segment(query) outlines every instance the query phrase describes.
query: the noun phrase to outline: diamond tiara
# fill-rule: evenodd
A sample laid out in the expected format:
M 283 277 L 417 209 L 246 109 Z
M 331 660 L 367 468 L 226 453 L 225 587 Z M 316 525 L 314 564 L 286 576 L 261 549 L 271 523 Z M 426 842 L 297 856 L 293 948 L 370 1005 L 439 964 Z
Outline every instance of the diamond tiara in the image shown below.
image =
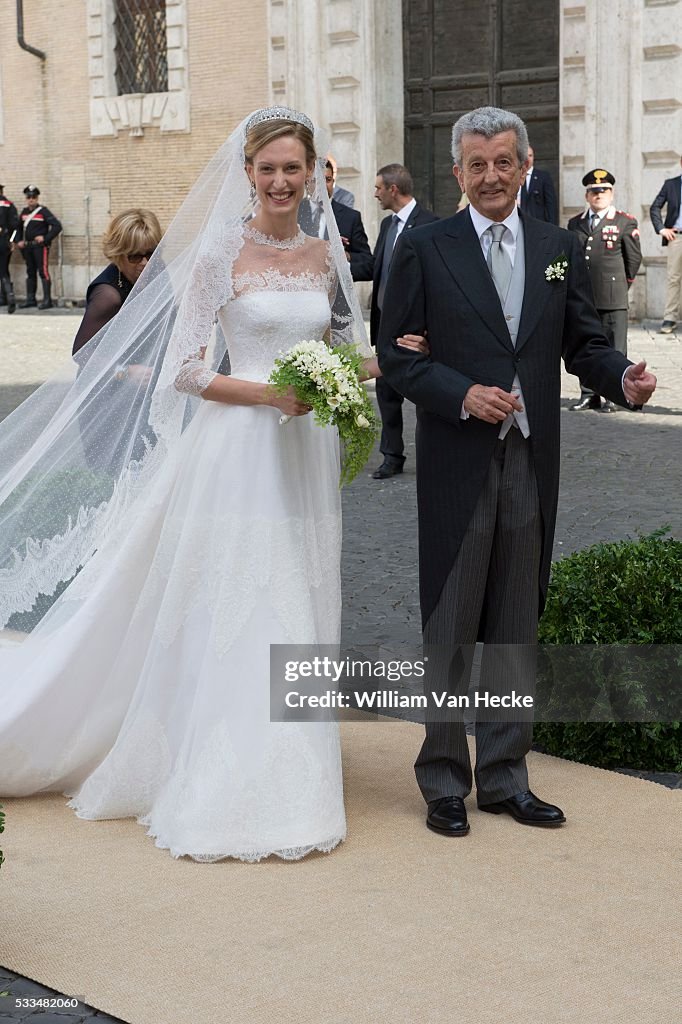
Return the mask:
M 302 124 L 314 135 L 314 126 L 311 120 L 306 115 L 291 108 L 280 106 L 273 106 L 258 110 L 250 117 L 246 125 L 246 134 L 256 125 L 265 122 L 277 120 L 284 120 Z

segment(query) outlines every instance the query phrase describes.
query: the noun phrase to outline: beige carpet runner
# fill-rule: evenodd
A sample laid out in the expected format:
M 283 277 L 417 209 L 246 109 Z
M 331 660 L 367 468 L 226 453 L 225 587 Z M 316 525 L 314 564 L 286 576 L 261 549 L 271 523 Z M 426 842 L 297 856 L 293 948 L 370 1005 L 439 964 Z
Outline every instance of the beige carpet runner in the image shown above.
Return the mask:
M 673 1024 L 682 1003 L 679 964 L 681 791 L 536 754 L 529 759 L 533 789 L 564 807 L 570 822 L 560 830 L 536 830 L 478 811 L 470 798 L 471 836 L 448 840 L 428 833 L 411 766 L 422 735 L 418 726 L 402 723 L 350 723 L 343 726 L 349 838 L 339 850 L 297 862 L 199 864 L 170 858 L 132 821 L 88 822 L 77 819 L 59 796 L 5 802 L 7 825 L 2 844 L 8 860 L 0 871 L 0 964 L 65 993 L 76 996 L 132 1024 L 523 1024 Z

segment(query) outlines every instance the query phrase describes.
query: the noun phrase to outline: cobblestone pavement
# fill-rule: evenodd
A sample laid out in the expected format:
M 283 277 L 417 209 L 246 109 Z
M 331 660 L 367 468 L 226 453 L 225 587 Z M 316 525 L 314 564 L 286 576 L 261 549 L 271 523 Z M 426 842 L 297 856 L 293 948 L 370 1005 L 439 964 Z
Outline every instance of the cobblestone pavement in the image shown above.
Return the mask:
M 610 416 L 594 412 L 572 413 L 567 407 L 580 393 L 576 379 L 564 373 L 562 388 L 562 477 L 554 558 L 597 542 L 631 537 L 669 525 L 673 536 L 682 537 L 682 355 L 682 337 L 655 334 L 657 323 L 631 326 L 629 348 L 632 359 L 645 358 L 660 382 L 652 404 L 642 413 L 619 412 Z M 372 481 L 370 473 L 380 461 L 378 449 L 366 472 L 344 494 L 344 546 L 343 569 L 344 602 L 343 643 L 355 647 L 363 644 L 418 643 L 420 637 L 418 596 L 413 407 L 406 403 L 406 465 L 404 474 L 386 481 Z M 0 420 L 61 364 L 66 365 L 81 311 L 59 311 L 38 315 L 0 313 Z M 59 995 L 0 969 L 0 1004 L 0 1023 L 30 1019 L 43 1024 L 80 1024 L 85 1020 L 114 1021 L 87 1006 L 45 1010 L 15 1009 L 15 999 Z M 682 788 L 682 778 L 672 773 L 626 772 L 675 788 Z
M 30 980 L 17 975 L 0 967 L 0 1024 L 18 1024 L 27 1020 L 34 1021 L 38 1024 L 83 1024 L 88 1021 L 95 1021 L 99 1024 L 123 1024 L 118 1019 L 101 1012 L 74 997 L 66 996 Z

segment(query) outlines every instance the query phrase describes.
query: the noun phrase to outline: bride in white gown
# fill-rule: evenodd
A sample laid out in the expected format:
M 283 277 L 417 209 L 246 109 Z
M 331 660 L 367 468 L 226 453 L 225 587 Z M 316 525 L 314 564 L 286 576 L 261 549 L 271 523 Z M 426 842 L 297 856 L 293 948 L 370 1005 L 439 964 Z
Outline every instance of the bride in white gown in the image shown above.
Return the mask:
M 24 642 L 0 646 L 0 796 L 9 797 L 54 790 L 67 793 L 78 816 L 90 819 L 137 817 L 162 848 L 200 860 L 299 858 L 313 850 L 329 851 L 346 836 L 338 729 L 334 723 L 276 723 L 270 721 L 269 644 L 338 644 L 340 629 L 340 544 L 339 450 L 336 430 L 318 427 L 293 395 L 276 396 L 266 383 L 276 357 L 301 339 L 331 337 L 334 318 L 342 338 L 361 340 L 362 328 L 336 226 L 329 226 L 330 242 L 302 233 L 296 215 L 307 191 L 333 221 L 313 147 L 312 125 L 304 115 L 272 107 L 248 117 L 214 167 L 204 175 L 172 232 L 132 318 L 120 313 L 118 330 L 89 342 L 93 357 L 46 422 L 48 455 L 24 442 L 13 468 L 29 465 L 29 483 L 74 451 L 73 409 L 81 426 L 100 398 L 99 383 L 105 379 L 102 401 L 118 401 L 110 381 L 125 381 L 125 360 L 140 362 L 140 351 L 155 368 L 148 392 L 125 396 L 127 421 L 135 430 L 113 440 L 102 460 L 118 481 L 104 501 L 76 499 L 63 532 L 34 536 L 0 571 L 1 617 L 31 608 L 38 594 L 63 591 Z M 228 345 L 232 376 L 212 371 L 205 352 L 215 317 Z M 188 244 L 184 236 L 203 186 L 201 231 Z M 26 482 L 10 494 L 40 496 Z M 16 530 L 16 506 L 9 500 L 7 523 Z M 254 218 L 243 216 L 249 187 Z M 282 412 L 293 418 L 280 427 Z

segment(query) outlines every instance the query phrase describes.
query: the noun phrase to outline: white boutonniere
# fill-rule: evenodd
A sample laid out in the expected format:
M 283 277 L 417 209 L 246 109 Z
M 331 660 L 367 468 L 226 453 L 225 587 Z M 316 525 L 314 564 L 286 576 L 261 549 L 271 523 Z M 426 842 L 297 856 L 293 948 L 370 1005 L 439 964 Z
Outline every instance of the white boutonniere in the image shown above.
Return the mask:
M 554 281 L 552 280 L 564 281 L 566 272 L 569 266 L 568 259 L 563 251 L 559 256 L 554 259 L 548 266 L 545 271 L 545 276 L 547 281 Z

